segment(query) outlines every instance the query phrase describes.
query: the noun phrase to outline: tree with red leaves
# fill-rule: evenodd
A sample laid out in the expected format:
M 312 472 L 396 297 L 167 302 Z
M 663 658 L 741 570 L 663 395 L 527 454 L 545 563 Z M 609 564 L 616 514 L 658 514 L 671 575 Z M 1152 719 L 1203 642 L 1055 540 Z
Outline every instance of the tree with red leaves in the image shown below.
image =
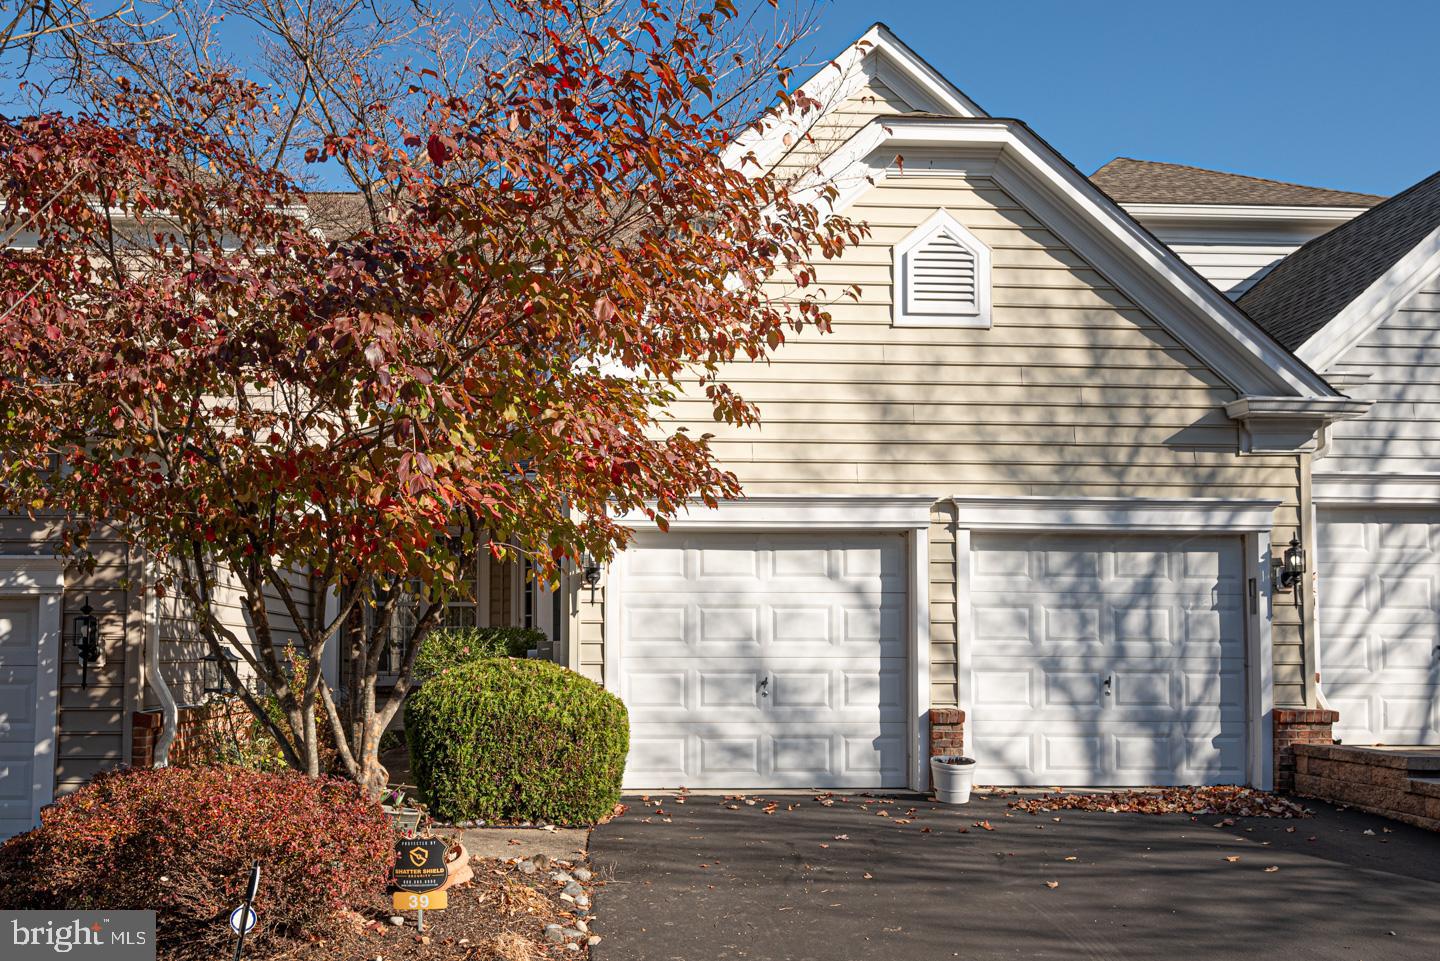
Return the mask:
M 659 1 L 627 5 L 625 30 L 581 0 L 507 0 L 537 56 L 490 71 L 461 98 L 415 75 L 405 104 L 375 104 L 365 126 L 310 147 L 311 163 L 362 161 L 375 171 L 382 207 L 350 232 L 317 229 L 314 201 L 278 168 L 235 146 L 278 112 L 268 91 L 222 71 L 161 92 L 122 82 L 101 108 L 81 116 L 37 115 L 0 124 L 0 198 L 10 229 L 25 240 L 0 253 L 0 507 L 65 517 L 65 550 L 79 559 L 100 523 L 151 554 L 167 573 L 159 585 L 187 600 L 211 651 L 297 769 L 319 775 L 326 727 L 346 773 L 376 793 L 386 784 L 378 741 L 410 688 L 411 660 L 479 551 L 528 557 L 544 578 L 586 553 L 605 559 L 628 540 L 617 514 L 644 510 L 659 524 L 691 500 L 712 504 L 740 493 L 734 476 L 718 467 L 705 437 L 662 427 L 661 412 L 677 396 L 708 398 L 717 421 L 750 424 L 758 413 L 720 379 L 727 361 L 762 358 L 796 328 L 828 325 L 827 303 L 845 292 L 815 288 L 812 264 L 855 242 L 862 228 L 825 210 L 826 188 L 799 193 L 767 172 L 728 167 L 720 155 L 738 125 L 714 91 L 727 66 L 719 31 L 735 10 L 727 0 L 671 17 Z M 332 686 L 320 670 L 290 671 L 271 609 L 277 603 L 294 623 L 309 665 L 338 644 L 343 681 Z M 415 604 L 394 689 L 377 692 L 376 680 L 406 597 Z M 237 583 L 252 631 L 237 638 L 216 611 L 225 577 Z M 276 697 L 284 717 L 271 718 L 220 653 L 228 646 Z M 314 597 L 340 597 L 328 612 L 300 597 L 297 571 Z

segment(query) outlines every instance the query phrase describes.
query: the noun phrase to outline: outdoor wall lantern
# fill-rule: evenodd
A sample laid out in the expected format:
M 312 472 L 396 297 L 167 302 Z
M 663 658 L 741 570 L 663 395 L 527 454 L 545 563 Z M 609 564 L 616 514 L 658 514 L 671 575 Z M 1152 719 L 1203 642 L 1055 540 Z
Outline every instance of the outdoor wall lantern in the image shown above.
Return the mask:
M 98 619 L 94 614 L 87 596 L 79 614 L 75 615 L 72 621 L 72 639 L 82 667 L 82 689 L 88 688 L 88 669 L 90 665 L 99 661 L 102 655 L 98 627 Z
M 601 578 L 601 566 L 588 552 L 583 555 L 581 563 L 582 582 L 590 590 L 590 599 L 593 604 L 595 598 L 595 592 Z
M 1283 557 L 1273 561 L 1274 584 L 1276 590 L 1294 590 L 1295 606 L 1299 607 L 1301 603 L 1298 586 L 1306 570 L 1306 556 L 1297 536 L 1292 536 L 1288 549 L 1284 552 Z
M 220 656 L 212 653 L 202 658 L 202 672 L 203 694 L 226 694 L 231 691 L 231 687 L 220 663 Z M 241 658 L 227 647 L 222 649 L 225 660 L 229 662 L 233 670 Z

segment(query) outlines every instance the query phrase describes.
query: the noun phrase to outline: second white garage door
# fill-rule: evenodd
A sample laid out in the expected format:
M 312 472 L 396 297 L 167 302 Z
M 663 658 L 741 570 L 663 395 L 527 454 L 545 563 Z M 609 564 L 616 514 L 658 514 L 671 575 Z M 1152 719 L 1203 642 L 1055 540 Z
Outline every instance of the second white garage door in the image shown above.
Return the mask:
M 973 632 L 966 742 L 979 761 L 982 782 L 1021 785 L 1139 785 L 1241 783 L 1245 781 L 1245 670 L 1243 558 L 1239 538 L 1167 536 L 976 535 L 971 546 Z
M 621 558 L 619 616 L 621 692 L 631 716 L 631 747 L 625 782 L 628 788 L 894 787 L 906 784 L 906 553 L 902 534 L 829 534 L 808 535 L 706 534 L 645 536 Z
M 1325 509 L 1320 512 L 1319 602 L 1322 685 L 1328 702 L 1341 714 L 1333 734 L 1344 742 L 1354 744 L 1440 744 L 1440 516 L 1433 511 L 1406 509 Z

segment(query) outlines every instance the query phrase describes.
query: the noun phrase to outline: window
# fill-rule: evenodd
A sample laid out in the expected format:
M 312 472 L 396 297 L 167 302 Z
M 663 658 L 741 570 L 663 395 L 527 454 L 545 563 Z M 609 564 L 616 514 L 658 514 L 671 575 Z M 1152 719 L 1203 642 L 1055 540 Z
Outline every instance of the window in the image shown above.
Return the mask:
M 990 313 L 991 258 L 989 249 L 945 210 L 940 210 L 906 237 L 894 250 L 895 293 L 892 320 L 896 326 L 970 327 L 987 328 L 991 326 Z

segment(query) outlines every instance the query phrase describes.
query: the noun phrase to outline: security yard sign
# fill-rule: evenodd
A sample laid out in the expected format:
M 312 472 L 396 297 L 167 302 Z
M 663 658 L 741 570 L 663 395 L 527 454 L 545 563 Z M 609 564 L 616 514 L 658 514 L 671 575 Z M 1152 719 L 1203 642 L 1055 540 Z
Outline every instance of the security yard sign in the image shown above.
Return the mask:
M 408 838 L 397 841 L 394 874 L 395 886 L 406 892 L 422 893 L 432 891 L 442 886 L 448 875 L 445 857 L 448 842 L 439 838 Z

